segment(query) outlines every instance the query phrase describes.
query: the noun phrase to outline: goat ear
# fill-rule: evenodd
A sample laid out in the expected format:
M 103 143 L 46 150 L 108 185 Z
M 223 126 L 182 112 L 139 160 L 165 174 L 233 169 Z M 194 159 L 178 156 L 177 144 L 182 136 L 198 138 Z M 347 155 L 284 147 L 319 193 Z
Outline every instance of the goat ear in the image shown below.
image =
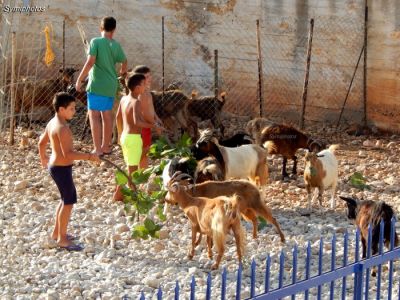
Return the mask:
M 167 187 L 168 191 L 173 192 L 171 193 L 176 193 L 178 190 L 178 184 L 176 183 L 172 184 L 171 186 Z
M 346 201 L 347 205 L 351 206 L 355 206 L 356 207 L 358 203 L 359 202 L 355 199 L 341 196 L 339 196 L 342 200 Z

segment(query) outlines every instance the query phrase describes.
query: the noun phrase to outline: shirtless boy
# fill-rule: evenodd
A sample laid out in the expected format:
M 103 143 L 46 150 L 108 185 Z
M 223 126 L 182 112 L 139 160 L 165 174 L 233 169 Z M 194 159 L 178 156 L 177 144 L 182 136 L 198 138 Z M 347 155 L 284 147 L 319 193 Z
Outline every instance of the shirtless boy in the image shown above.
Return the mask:
M 159 129 L 158 125 L 144 120 L 139 97 L 144 92 L 146 87 L 145 82 L 145 76 L 142 74 L 135 74 L 135 73 L 129 77 L 127 81 L 127 86 L 130 92 L 127 96 L 122 97 L 118 109 L 116 116 L 116 121 L 119 137 L 124 159 L 127 166 L 129 175 L 138 169 L 141 157 L 143 144 L 141 134 L 143 128 L 155 128 Z M 117 186 L 114 196 L 115 201 L 123 200 L 123 196 L 121 190 L 121 186 Z
M 145 77 L 145 82 L 146 88 L 144 92 L 139 97 L 143 119 L 148 122 L 153 124 L 156 123 L 161 125 L 162 123 L 158 116 L 156 115 L 152 98 L 150 91 L 152 79 L 151 71 L 150 68 L 144 65 L 140 65 L 135 67 L 133 71 L 134 73 L 143 74 Z M 140 168 L 144 169 L 148 167 L 148 159 L 147 154 L 151 145 L 152 137 L 151 128 L 143 128 L 141 133 L 143 144 L 141 159 L 139 164 Z M 159 136 L 161 134 L 161 130 L 157 130 L 156 132 Z
M 77 152 L 73 150 L 73 144 L 72 133 L 67 123 L 75 114 L 75 98 L 67 93 L 62 92 L 56 94 L 53 100 L 53 106 L 55 110 L 55 116 L 49 121 L 43 134 L 41 135 L 38 146 L 41 163 L 44 168 L 48 168 L 50 174 L 59 189 L 61 196 L 61 201 L 58 206 L 56 212 L 56 223 L 52 234 L 52 238 L 57 241 L 58 247 L 73 251 L 79 251 L 84 248 L 71 242 L 67 235 L 67 229 L 73 205 L 77 202 L 77 196 L 75 187 L 72 176 L 72 164 L 74 160 L 89 160 L 99 162 L 100 160 L 96 154 Z M 46 148 L 49 141 L 52 151 L 49 159 L 46 154 Z

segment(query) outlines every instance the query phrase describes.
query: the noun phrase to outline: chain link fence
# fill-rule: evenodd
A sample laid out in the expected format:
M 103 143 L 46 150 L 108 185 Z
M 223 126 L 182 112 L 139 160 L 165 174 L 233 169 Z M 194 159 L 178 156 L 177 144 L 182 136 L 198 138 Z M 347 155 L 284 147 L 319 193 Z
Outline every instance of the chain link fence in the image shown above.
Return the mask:
M 261 20 L 257 29 L 257 22 L 214 16 L 206 12 L 204 14 L 143 18 L 134 22 L 118 21 L 115 39 L 121 43 L 127 56 L 130 68 L 140 64 L 149 65 L 153 74 L 153 89 L 160 91 L 173 84 L 184 92 L 188 98 L 192 97 L 192 91 L 197 91 L 194 97 L 215 96 L 221 101 L 220 92 L 227 92 L 221 114 L 223 123 L 231 127 L 230 131 L 244 130 L 245 121 L 261 115 L 272 120 L 298 124 L 301 117 L 301 113 L 310 20 L 293 17 L 269 17 Z M 65 84 L 58 84 L 63 77 L 59 70 L 69 68 L 81 70 L 86 59 L 86 50 L 83 39 L 89 40 L 99 35 L 99 20 L 85 20 L 78 24 L 69 20 L 46 21 L 30 16 L 21 16 L 13 19 L 3 15 L 1 36 L 0 115 L 2 132 L 8 127 L 11 114 L 11 32 L 16 32 L 15 113 L 17 122 L 29 126 L 36 121 L 47 121 L 51 115 L 51 100 L 55 93 L 65 89 Z M 305 119 L 309 121 L 336 122 L 342 108 L 363 43 L 363 20 L 359 18 L 332 17 L 322 16 L 315 19 Z M 355 76 L 352 89 L 344 110 L 343 120 L 361 119 L 363 110 L 362 95 L 362 62 Z M 86 106 L 83 100 L 78 106 L 78 115 L 73 122 L 75 134 L 82 135 L 85 125 Z M 47 25 L 51 30 L 49 37 L 55 59 L 49 67 L 43 61 L 46 51 L 46 37 L 44 30 Z M 210 116 L 217 112 L 210 106 Z M 75 83 L 75 78 L 70 78 L 71 83 Z

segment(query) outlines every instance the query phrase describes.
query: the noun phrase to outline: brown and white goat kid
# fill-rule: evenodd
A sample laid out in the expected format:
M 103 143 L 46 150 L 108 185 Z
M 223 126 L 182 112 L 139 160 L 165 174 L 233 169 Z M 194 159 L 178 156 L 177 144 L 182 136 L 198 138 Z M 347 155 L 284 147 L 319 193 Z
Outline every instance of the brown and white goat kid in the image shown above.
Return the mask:
M 338 162 L 334 154 L 335 151 L 338 147 L 338 145 L 331 145 L 328 149 L 321 151 L 318 153 L 308 152 L 305 157 L 306 163 L 305 162 L 304 179 L 306 188 L 308 195 L 308 208 L 311 212 L 311 203 L 312 193 L 314 190 L 314 188 L 318 188 L 318 197 L 320 206 L 322 206 L 322 201 L 323 191 L 326 189 L 331 188 L 331 208 L 334 209 L 335 207 L 335 196 L 338 179 Z
M 193 258 L 195 252 L 195 248 L 201 240 L 202 234 L 206 234 L 207 238 L 207 243 L 208 257 L 212 259 L 212 247 L 214 242 L 218 254 L 214 264 L 212 265 L 211 269 L 218 269 L 221 260 L 225 250 L 225 242 L 226 236 L 231 229 L 235 237 L 238 259 L 241 263 L 244 252 L 244 231 L 241 225 L 240 218 L 240 214 L 238 204 L 238 197 L 235 195 L 231 197 L 225 197 L 223 196 L 214 198 L 198 197 L 194 197 L 186 192 L 188 186 L 178 183 L 180 175 L 175 174 L 167 186 L 168 192 L 165 200 L 172 204 L 178 204 L 183 210 L 191 223 L 192 234 L 191 247 L 188 256 L 189 260 Z M 199 239 L 196 241 L 197 233 L 200 233 Z
M 237 195 L 239 199 L 237 199 L 240 212 L 244 219 L 253 223 L 253 238 L 257 238 L 257 232 L 258 224 L 257 217 L 260 216 L 266 219 L 270 223 L 274 225 L 280 236 L 281 242 L 285 242 L 285 237 L 276 219 L 272 216 L 272 212 L 270 208 L 266 206 L 264 202 L 262 201 L 260 193 L 257 187 L 253 184 L 244 180 L 232 180 L 228 181 L 208 181 L 194 185 L 192 192 L 192 196 L 203 197 L 217 197 L 222 195 L 229 196 Z

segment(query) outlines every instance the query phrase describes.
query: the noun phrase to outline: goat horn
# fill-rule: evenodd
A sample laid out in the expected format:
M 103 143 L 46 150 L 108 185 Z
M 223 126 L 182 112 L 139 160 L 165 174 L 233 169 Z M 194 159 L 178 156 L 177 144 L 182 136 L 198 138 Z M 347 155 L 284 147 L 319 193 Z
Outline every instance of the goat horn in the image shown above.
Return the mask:
M 183 173 L 181 171 L 177 171 L 171 176 L 170 181 L 176 180 L 174 179 L 179 175 Z
M 193 180 L 194 183 L 194 178 L 190 175 L 185 173 L 181 173 L 177 175 L 174 179 L 174 181 L 178 181 L 183 179 L 184 178 L 189 178 Z M 172 181 L 172 178 L 171 179 Z

